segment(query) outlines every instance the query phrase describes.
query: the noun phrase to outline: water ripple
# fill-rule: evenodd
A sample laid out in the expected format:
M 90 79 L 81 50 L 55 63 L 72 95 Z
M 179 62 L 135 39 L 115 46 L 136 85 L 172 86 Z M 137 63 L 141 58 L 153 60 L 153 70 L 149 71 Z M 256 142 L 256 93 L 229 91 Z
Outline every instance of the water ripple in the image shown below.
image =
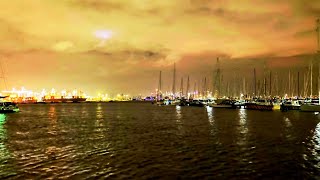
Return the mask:
M 78 104 L 21 105 L 21 112 L 16 114 L 0 115 L 0 178 L 21 179 L 104 179 L 108 178 L 121 179 L 317 179 L 320 171 L 320 127 L 318 114 L 297 112 L 272 112 L 221 109 L 190 107 L 166 106 L 160 107 L 147 103 L 81 103 Z

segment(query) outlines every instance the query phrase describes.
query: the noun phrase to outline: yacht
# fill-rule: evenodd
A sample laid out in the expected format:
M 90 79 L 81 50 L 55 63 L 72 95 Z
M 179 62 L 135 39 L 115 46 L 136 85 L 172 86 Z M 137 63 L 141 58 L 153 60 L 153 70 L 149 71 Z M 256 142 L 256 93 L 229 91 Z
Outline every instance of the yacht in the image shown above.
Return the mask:
M 19 109 L 16 103 L 9 101 L 7 101 L 5 100 L 6 96 L 0 96 L 0 113 L 5 113 L 18 112 L 19 110 Z
M 298 100 L 287 100 L 289 101 L 285 101 L 281 103 L 280 108 L 281 111 L 296 110 L 300 110 L 301 106 L 301 102 Z
M 220 102 L 219 103 L 210 105 L 211 107 L 218 108 L 229 108 L 231 109 L 236 108 L 235 101 L 229 100 L 230 99 L 226 99 L 224 100 L 223 100 Z
M 245 107 L 246 109 L 259 110 L 265 110 L 272 111 L 274 106 L 273 107 L 273 103 L 269 100 L 263 99 L 257 99 L 257 100 L 250 102 L 245 103 Z

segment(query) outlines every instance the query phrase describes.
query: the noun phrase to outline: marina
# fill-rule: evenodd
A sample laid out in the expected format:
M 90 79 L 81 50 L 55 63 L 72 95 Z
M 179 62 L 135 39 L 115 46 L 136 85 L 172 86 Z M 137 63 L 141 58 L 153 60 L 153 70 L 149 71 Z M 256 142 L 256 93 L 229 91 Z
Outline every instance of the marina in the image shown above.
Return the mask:
M 0 174 L 1 179 L 27 179 L 31 177 L 46 179 L 61 177 L 69 179 L 101 178 L 130 179 L 151 179 L 155 178 L 166 179 L 190 178 L 194 179 L 211 178 L 231 178 L 236 177 L 242 179 L 272 178 L 276 177 L 282 179 L 317 179 L 319 174 L 320 120 L 320 115 L 308 112 L 289 111 L 284 113 L 279 111 L 261 111 L 241 109 L 230 109 L 206 107 L 202 108 L 191 106 L 155 106 L 148 102 L 116 102 L 112 103 L 92 103 L 26 104 L 20 104 L 21 113 L 0 114 L 0 159 L 1 163 Z
M 2 0 L 0 4 L 2 8 L 0 17 L 0 179 L 16 180 L 33 179 L 124 179 L 128 180 L 231 179 L 320 180 L 320 0 L 268 1 L 166 0 L 140 1 L 124 0 L 68 0 L 58 1 L 48 0 L 8 1 Z

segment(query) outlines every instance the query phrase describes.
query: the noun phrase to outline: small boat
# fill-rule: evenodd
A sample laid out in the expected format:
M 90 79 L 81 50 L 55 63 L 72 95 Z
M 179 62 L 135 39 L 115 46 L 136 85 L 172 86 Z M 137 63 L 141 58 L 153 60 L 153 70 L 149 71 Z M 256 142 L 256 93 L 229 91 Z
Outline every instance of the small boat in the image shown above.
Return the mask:
M 151 103 L 159 106 L 164 106 L 171 105 L 171 100 L 169 99 L 160 99 L 162 100 L 157 100 L 154 104 L 154 102 Z
M 199 100 L 193 100 L 189 102 L 189 106 L 203 107 L 206 105 L 201 101 Z
M 272 111 L 274 106 L 273 106 L 272 102 L 265 99 L 258 99 L 258 100 L 251 102 L 246 103 L 245 106 L 246 109 L 257 110 L 263 110 Z
M 281 103 L 280 108 L 281 111 L 296 110 L 300 110 L 301 106 L 300 101 L 296 100 L 288 100 L 290 101 L 285 101 Z
M 8 101 L 3 100 L 7 97 L 3 96 L 1 96 L 0 99 L 0 113 L 6 113 L 19 112 L 19 108 L 16 103 Z
M 273 106 L 272 109 L 273 110 L 281 110 L 281 103 L 282 105 L 281 100 L 277 99 L 275 99 L 271 102 Z
M 238 106 L 236 106 L 234 101 L 226 99 L 219 103 L 210 105 L 211 107 L 218 108 L 227 108 L 234 109 Z
M 179 106 L 189 106 L 189 101 L 185 99 L 181 99 L 178 105 Z

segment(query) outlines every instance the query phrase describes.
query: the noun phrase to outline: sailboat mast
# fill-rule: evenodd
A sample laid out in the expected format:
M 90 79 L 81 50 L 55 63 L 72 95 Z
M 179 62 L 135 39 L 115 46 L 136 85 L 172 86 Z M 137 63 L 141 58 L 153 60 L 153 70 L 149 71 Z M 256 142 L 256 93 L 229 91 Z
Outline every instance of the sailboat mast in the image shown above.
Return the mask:
M 9 90 L 7 88 L 7 84 L 5 75 L 2 63 L 0 60 L 1 75 L 1 79 L 2 77 L 4 82 L 5 88 L 5 90 Z
M 254 67 L 254 96 L 257 96 L 256 85 L 256 70 Z
M 172 88 L 173 98 L 175 97 L 175 88 L 176 90 L 175 86 L 176 74 L 176 66 L 174 62 L 174 66 L 173 77 L 173 84 Z
M 190 87 L 189 80 L 189 74 L 188 76 L 187 83 L 186 96 L 188 100 L 189 98 L 189 87 L 190 89 L 189 85 Z
M 162 71 L 160 71 L 159 78 L 158 90 L 156 95 L 156 99 L 157 101 L 162 99 L 161 98 L 162 92 L 161 93 L 162 85 L 162 76 L 161 78 L 162 74 Z
M 194 87 L 194 94 L 193 92 L 194 96 L 193 98 L 197 97 L 196 96 L 197 91 L 196 93 L 197 90 L 196 87 L 197 89 L 197 84 L 195 80 Z
M 162 71 L 160 71 L 159 85 L 159 90 L 161 93 L 162 85 Z
M 180 97 L 184 96 L 183 95 L 183 76 L 181 79 L 180 92 Z
M 313 63 L 311 59 L 310 72 L 310 97 L 312 97 L 313 93 L 313 84 L 312 86 L 313 82 L 312 84 L 313 80 Z
M 204 84 L 203 95 L 205 99 L 207 95 L 207 83 L 206 76 L 204 80 Z
M 243 93 L 245 96 L 246 92 L 246 80 L 244 76 L 243 81 Z
M 288 94 L 291 98 L 291 70 L 289 70 L 289 79 L 288 83 L 289 81 L 289 86 L 288 91 L 290 92 Z
M 299 72 L 298 70 L 297 79 L 297 95 L 298 99 L 300 96 L 300 86 L 299 81 L 300 83 L 299 78 Z
M 317 33 L 317 43 L 318 47 L 317 52 L 320 53 L 320 19 L 317 19 L 316 21 L 317 25 L 316 29 Z
M 320 63 L 318 63 L 318 95 L 319 105 L 320 103 Z M 318 54 L 319 54 L 319 53 L 318 52 Z
M 264 77 L 264 94 L 265 98 L 266 96 L 267 87 L 266 89 L 267 82 L 266 81 L 266 77 Z
M 269 91 L 269 95 L 272 96 L 272 74 L 270 70 L 269 84 L 270 82 L 269 89 L 270 87 Z
M 215 84 L 216 88 L 215 86 L 217 92 L 217 96 L 219 97 L 221 92 L 221 79 L 220 64 L 219 57 L 217 57 L 216 65 L 217 67 L 215 80 Z
M 317 43 L 318 47 L 317 48 L 316 58 L 317 62 L 320 54 L 320 21 L 319 17 L 316 21 L 316 24 L 317 28 L 316 26 L 317 38 Z M 318 93 L 319 105 L 320 103 L 320 63 L 318 63 Z

